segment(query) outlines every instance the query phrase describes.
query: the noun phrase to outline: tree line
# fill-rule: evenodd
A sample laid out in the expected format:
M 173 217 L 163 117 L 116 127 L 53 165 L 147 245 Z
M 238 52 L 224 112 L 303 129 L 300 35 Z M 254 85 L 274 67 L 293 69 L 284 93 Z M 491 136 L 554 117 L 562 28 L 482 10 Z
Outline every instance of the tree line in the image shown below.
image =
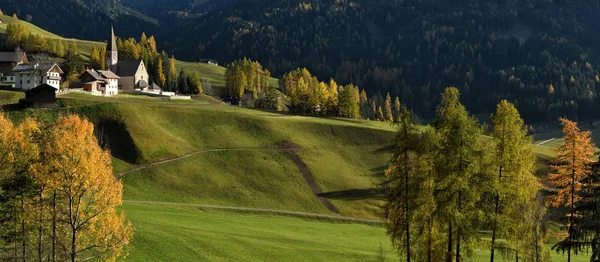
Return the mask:
M 134 235 L 131 224 L 124 219 L 124 214 L 117 210 L 122 201 L 122 184 L 112 173 L 110 152 L 100 147 L 92 124 L 76 115 L 61 116 L 55 124 L 50 125 L 28 118 L 15 125 L 3 115 L 0 116 L 0 259 L 8 261 L 80 261 L 89 259 L 112 260 L 126 253 L 125 247 Z
M 463 261 L 471 258 L 475 249 L 490 249 L 490 261 L 494 261 L 499 253 L 527 261 L 549 261 L 547 222 L 545 201 L 556 207 L 564 207 L 570 210 L 565 221 L 567 236 L 552 248 L 570 254 L 592 250 L 591 262 L 600 259 L 600 207 L 599 172 L 593 156 L 593 147 L 588 132 L 581 132 L 575 122 L 563 119 L 565 142 L 550 165 L 553 174 L 541 182 L 555 192 L 547 198 L 540 193 L 540 183 L 535 175 L 536 158 L 527 128 L 516 107 L 504 99 L 497 106 L 489 127 L 479 124 L 460 101 L 460 94 L 457 88 L 447 88 L 444 92 L 433 123 L 424 127 L 415 124 L 409 110 L 403 104 L 396 120 L 398 130 L 394 144 L 394 152 L 380 187 L 386 194 L 387 201 L 384 206 L 385 224 L 393 245 L 400 253 L 404 261 Z
M 504 99 L 509 100 L 520 110 L 528 123 L 542 122 L 557 123 L 558 116 L 567 116 L 571 119 L 584 121 L 598 116 L 600 82 L 597 77 L 600 60 L 597 44 L 600 39 L 593 17 L 600 6 L 599 1 L 561 1 L 543 2 L 527 0 L 504 1 L 488 0 L 484 1 L 392 0 L 322 1 L 309 0 L 305 1 L 268 1 L 264 2 L 242 1 L 232 7 L 210 13 L 167 33 L 165 47 L 175 54 L 189 54 L 199 57 L 213 56 L 220 61 L 232 61 L 245 56 L 262 61 L 274 76 L 281 76 L 296 68 L 307 68 L 320 79 L 332 77 L 341 85 L 353 84 L 365 89 L 368 96 L 385 95 L 397 96 L 415 114 L 427 119 L 435 118 L 435 108 L 445 87 L 454 85 L 461 90 L 465 106 L 477 114 L 494 112 L 494 105 Z

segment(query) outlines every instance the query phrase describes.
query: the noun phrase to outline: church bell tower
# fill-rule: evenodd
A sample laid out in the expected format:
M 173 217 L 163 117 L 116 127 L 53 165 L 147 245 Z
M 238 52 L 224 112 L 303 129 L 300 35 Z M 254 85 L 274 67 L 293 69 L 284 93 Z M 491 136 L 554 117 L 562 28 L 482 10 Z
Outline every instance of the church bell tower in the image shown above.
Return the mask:
M 111 27 L 111 34 L 107 44 L 106 63 L 106 69 L 112 71 L 113 73 L 117 73 L 118 53 L 115 34 L 114 35 L 114 30 L 112 26 Z

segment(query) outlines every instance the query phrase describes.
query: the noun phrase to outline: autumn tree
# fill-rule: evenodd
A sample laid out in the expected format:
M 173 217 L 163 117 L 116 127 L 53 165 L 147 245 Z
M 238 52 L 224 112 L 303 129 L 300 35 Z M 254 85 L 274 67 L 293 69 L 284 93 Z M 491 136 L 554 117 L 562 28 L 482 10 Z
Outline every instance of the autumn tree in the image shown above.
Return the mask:
M 548 181 L 550 185 L 558 189 L 557 193 L 549 197 L 550 204 L 555 207 L 565 207 L 569 208 L 570 212 L 568 216 L 568 236 L 553 248 L 567 252 L 569 262 L 573 248 L 577 253 L 577 245 L 574 241 L 574 231 L 575 207 L 580 200 L 580 198 L 577 193 L 583 189 L 584 182 L 592 172 L 591 165 L 594 162 L 593 157 L 593 145 L 590 137 L 591 131 L 581 131 L 575 122 L 560 117 L 559 121 L 563 124 L 564 144 L 556 150 L 556 156 L 551 165 L 552 173 L 549 177 Z
M 516 108 L 505 99 L 498 104 L 496 112 L 492 119 L 493 128 L 491 134 L 493 144 L 492 171 L 496 173 L 490 177 L 493 182 L 491 191 L 493 195 L 493 208 L 491 220 L 492 225 L 491 242 L 491 252 L 490 261 L 494 261 L 495 252 L 497 248 L 497 238 L 504 238 L 510 245 L 503 250 L 520 250 L 519 242 L 536 241 L 528 238 L 533 234 L 525 234 L 534 229 L 530 225 L 530 221 L 522 218 L 528 212 L 534 212 L 525 208 L 537 204 L 536 197 L 539 187 L 535 174 L 535 157 L 532 146 L 531 139 L 527 134 L 527 127 Z
M 358 88 L 352 85 L 348 85 L 343 88 L 339 95 L 339 112 L 340 116 L 348 118 L 360 118 L 359 111 L 359 97 Z
M 392 109 L 392 103 L 391 98 L 389 93 L 387 93 L 385 100 L 384 105 L 385 121 L 389 122 L 393 122 L 394 121 L 394 117 Z
M 130 224 L 125 222 L 123 213 L 117 212 L 117 207 L 121 205 L 122 197 L 122 183 L 115 178 L 112 172 L 110 153 L 100 148 L 93 131 L 93 124 L 75 115 L 65 117 L 61 117 L 56 125 L 50 131 L 50 143 L 46 149 L 49 153 L 49 165 L 55 168 L 57 181 L 56 190 L 61 195 L 60 199 L 67 208 L 61 212 L 58 227 L 61 235 L 58 239 L 61 245 L 65 247 L 71 261 L 80 260 L 83 255 L 107 259 L 119 256 L 123 251 L 123 247 L 127 245 L 133 233 Z
M 474 117 L 470 115 L 460 102 L 458 89 L 450 86 L 442 95 L 442 101 L 437 110 L 436 127 L 440 137 L 440 143 L 439 156 L 436 162 L 436 187 L 437 191 L 436 201 L 439 214 L 445 225 L 447 232 L 446 236 L 447 254 L 446 261 L 452 261 L 452 254 L 456 255 L 456 261 L 464 260 L 463 254 L 470 254 L 478 235 L 477 220 L 479 212 L 476 203 L 480 200 L 481 188 L 473 185 L 480 185 L 485 179 L 479 176 L 481 162 L 479 157 L 481 153 L 480 138 L 481 130 Z

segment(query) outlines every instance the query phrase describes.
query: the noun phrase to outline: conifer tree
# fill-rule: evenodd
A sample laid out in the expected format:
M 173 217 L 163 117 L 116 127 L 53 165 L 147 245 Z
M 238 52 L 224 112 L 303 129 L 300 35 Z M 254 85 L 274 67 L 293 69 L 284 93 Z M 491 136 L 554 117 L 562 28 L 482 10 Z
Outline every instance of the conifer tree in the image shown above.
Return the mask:
M 436 165 L 436 186 L 437 190 L 436 201 L 440 217 L 445 224 L 447 240 L 447 252 L 446 261 L 452 261 L 452 254 L 456 255 L 456 261 L 464 260 L 463 254 L 470 254 L 478 233 L 477 225 L 478 211 L 476 204 L 480 199 L 481 193 L 481 188 L 473 185 L 481 184 L 483 179 L 478 176 L 480 169 L 480 137 L 481 131 L 474 117 L 470 116 L 459 100 L 459 90 L 450 86 L 442 95 L 442 101 L 437 110 L 436 127 L 440 137 L 440 150 Z M 457 245 L 454 250 L 453 244 Z
M 389 93 L 387 93 L 385 100 L 384 105 L 385 121 L 392 122 L 394 121 L 394 117 L 392 109 L 392 105 L 391 98 Z
M 578 192 L 582 191 L 584 181 L 586 181 L 592 172 L 591 165 L 594 162 L 593 157 L 593 145 L 590 136 L 592 132 L 586 131 L 580 131 L 577 123 L 563 118 L 559 119 L 563 126 L 564 140 L 564 144 L 556 150 L 556 156 L 553 162 L 550 166 L 553 172 L 549 177 L 548 181 L 550 185 L 558 189 L 557 193 L 549 197 L 550 204 L 555 207 L 565 207 L 569 208 L 570 212 L 568 216 L 568 237 L 555 246 L 554 248 L 558 250 L 566 251 L 569 262 L 571 257 L 572 249 L 577 249 L 577 245 L 574 241 L 575 229 L 574 231 L 575 217 L 575 208 L 580 199 Z
M 493 129 L 491 134 L 494 144 L 492 163 L 492 172 L 497 174 L 490 176 L 493 182 L 492 191 L 494 195 L 492 217 L 491 257 L 489 261 L 494 261 L 494 259 L 498 237 L 507 240 L 510 250 L 519 250 L 518 242 L 534 241 L 526 238 L 532 234 L 525 234 L 533 229 L 528 223 L 532 221 L 523 220 L 524 210 L 520 207 L 524 207 L 537 204 L 535 200 L 539 187 L 535 174 L 535 157 L 532 147 L 531 139 L 527 134 L 527 127 L 516 108 L 506 100 L 502 100 L 497 107 L 496 114 L 492 117 Z

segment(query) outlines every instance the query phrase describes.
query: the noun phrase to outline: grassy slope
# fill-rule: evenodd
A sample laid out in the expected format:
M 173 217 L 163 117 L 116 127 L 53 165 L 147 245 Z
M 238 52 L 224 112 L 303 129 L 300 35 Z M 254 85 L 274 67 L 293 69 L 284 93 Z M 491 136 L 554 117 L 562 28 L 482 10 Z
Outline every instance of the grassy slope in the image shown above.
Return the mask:
M 22 92 L 6 91 L 0 90 L 0 105 L 11 104 L 16 103 L 20 100 L 18 99 L 24 98 L 24 93 Z
M 389 240 L 382 227 L 357 224 L 350 224 L 257 214 L 245 214 L 204 210 L 195 208 L 126 203 L 122 206 L 135 228 L 135 236 L 127 260 L 132 261 L 308 261 L 380 261 L 381 252 L 386 261 L 398 261 L 399 257 L 391 248 Z M 475 251 L 472 262 L 489 262 L 489 251 Z M 572 262 L 585 262 L 590 260 L 584 256 L 579 255 L 572 258 Z M 564 261 L 566 256 L 552 252 L 553 261 Z M 514 261 L 514 257 L 504 260 L 500 258 L 501 261 Z

